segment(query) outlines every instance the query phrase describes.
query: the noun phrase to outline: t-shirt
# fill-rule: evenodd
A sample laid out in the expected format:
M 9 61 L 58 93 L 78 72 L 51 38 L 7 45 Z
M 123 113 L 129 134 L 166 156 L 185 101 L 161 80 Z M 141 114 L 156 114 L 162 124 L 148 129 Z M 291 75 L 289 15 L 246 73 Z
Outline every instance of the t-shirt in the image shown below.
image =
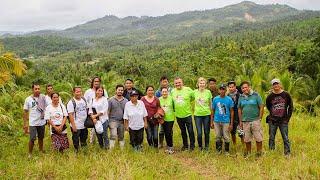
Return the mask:
M 238 107 L 242 109 L 242 121 L 253 121 L 258 119 L 259 117 L 260 110 L 259 106 L 262 105 L 262 99 L 260 95 L 258 93 L 254 92 L 250 92 L 250 94 L 249 95 L 241 94 L 239 98 Z
M 50 105 L 52 102 L 52 100 L 50 96 L 46 95 L 45 94 L 45 98 L 46 106 Z M 60 97 L 59 98 L 59 103 L 62 104 L 62 101 Z
M 171 96 L 169 96 L 166 98 L 160 97 L 159 99 L 161 108 L 163 109 L 165 113 L 164 118 L 165 121 L 174 121 L 174 115 L 173 100 Z
M 142 97 L 141 100 L 144 104 L 148 113 L 148 117 L 147 118 L 149 119 L 153 117 L 157 112 L 157 111 L 160 106 L 160 102 L 158 98 L 154 97 L 154 100 L 152 102 L 148 102 L 145 97 Z
M 194 111 L 194 115 L 197 116 L 206 116 L 211 114 L 211 110 L 210 103 L 212 100 L 212 95 L 210 91 L 210 90 L 205 89 L 203 92 L 201 92 L 197 89 L 195 90 L 194 91 L 195 104 Z
M 41 93 L 39 97 L 36 97 L 30 96 L 26 98 L 24 104 L 23 109 L 28 111 L 29 113 L 29 126 L 42 126 L 46 124 L 46 121 L 44 120 L 45 102 L 45 97 Z
M 214 111 L 214 120 L 215 122 L 230 123 L 230 119 L 231 117 L 230 113 L 230 109 L 234 107 L 234 104 L 232 99 L 228 96 L 220 97 L 222 96 L 216 96 L 213 100 L 212 104 Z
M 270 116 L 269 120 L 274 123 L 283 123 L 287 124 L 289 121 L 289 120 L 291 117 L 293 109 L 293 104 L 291 96 L 286 91 L 282 91 L 282 92 L 278 94 L 271 92 L 273 93 L 269 94 L 266 100 L 266 106 L 270 113 L 269 118 Z
M 148 114 L 143 102 L 140 100 L 139 99 L 136 105 L 135 105 L 130 101 L 126 103 L 124 111 L 123 119 L 124 119 L 128 120 L 129 126 L 130 129 L 135 130 L 139 130 L 144 127 L 144 120 L 143 118 L 148 116 Z
M 59 104 L 58 107 L 55 107 L 51 104 L 49 104 L 46 108 L 45 112 L 45 116 L 44 119 L 48 121 L 51 120 L 54 125 L 61 125 L 64 117 L 68 116 L 66 108 L 63 104 Z M 66 129 L 61 133 L 67 133 L 67 129 Z
M 91 102 L 93 98 L 94 100 L 95 96 L 95 90 L 91 88 L 91 89 L 86 90 L 84 94 L 84 98 L 85 98 L 87 102 Z M 104 90 L 104 97 L 108 98 L 108 94 L 106 90 Z
M 86 103 L 82 98 L 79 100 L 73 98 L 76 104 L 76 108 L 74 109 L 73 103 L 72 100 L 69 101 L 67 105 L 67 109 L 68 113 L 75 113 L 74 118 L 75 116 L 75 124 L 78 130 L 79 129 L 83 129 L 85 128 L 84 123 L 87 117 L 87 109 L 88 107 Z
M 101 122 L 102 123 L 106 122 L 108 119 L 108 101 L 106 97 L 102 96 L 102 97 L 98 99 L 94 98 L 89 104 L 89 114 L 92 114 L 93 112 L 93 108 L 95 108 L 96 112 L 97 113 L 101 113 L 104 115 L 99 116 L 99 119 Z
M 113 97 L 108 100 L 109 108 L 109 115 L 110 121 L 119 121 L 123 120 L 123 116 L 125 105 L 128 101 L 127 99 L 123 97 L 120 101 L 115 98 L 117 97 Z
M 183 88 L 179 90 L 175 88 L 175 89 L 172 90 L 171 95 L 173 99 L 174 104 L 175 112 L 176 117 L 180 118 L 184 118 L 192 115 L 191 104 L 194 98 L 192 89 L 188 87 L 181 87 Z

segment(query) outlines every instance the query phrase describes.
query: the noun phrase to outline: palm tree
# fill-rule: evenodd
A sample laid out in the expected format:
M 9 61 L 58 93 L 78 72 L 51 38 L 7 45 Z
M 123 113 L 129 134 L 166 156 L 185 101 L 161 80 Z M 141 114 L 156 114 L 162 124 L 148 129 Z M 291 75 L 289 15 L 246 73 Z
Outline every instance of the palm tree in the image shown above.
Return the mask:
M 17 58 L 13 53 L 5 52 L 4 53 L 4 48 L 2 44 L 0 44 L 0 86 L 2 86 L 4 85 L 13 78 L 13 75 L 16 76 L 20 77 L 21 76 L 26 72 L 26 66 L 21 59 Z

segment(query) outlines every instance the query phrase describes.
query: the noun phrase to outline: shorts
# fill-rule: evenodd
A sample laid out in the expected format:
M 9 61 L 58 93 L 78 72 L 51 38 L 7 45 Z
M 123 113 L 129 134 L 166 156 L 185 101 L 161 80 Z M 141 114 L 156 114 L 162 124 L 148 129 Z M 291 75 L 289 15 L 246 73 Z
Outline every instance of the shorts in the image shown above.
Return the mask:
M 29 126 L 30 137 L 30 141 L 35 141 L 38 136 L 38 139 L 42 139 L 44 138 L 45 130 L 45 125 L 41 126 Z
M 257 141 L 255 142 L 262 142 L 263 140 L 263 133 L 262 129 L 261 122 L 260 120 L 254 120 L 256 121 L 248 122 L 243 122 L 244 140 L 244 142 L 252 142 L 253 138 Z

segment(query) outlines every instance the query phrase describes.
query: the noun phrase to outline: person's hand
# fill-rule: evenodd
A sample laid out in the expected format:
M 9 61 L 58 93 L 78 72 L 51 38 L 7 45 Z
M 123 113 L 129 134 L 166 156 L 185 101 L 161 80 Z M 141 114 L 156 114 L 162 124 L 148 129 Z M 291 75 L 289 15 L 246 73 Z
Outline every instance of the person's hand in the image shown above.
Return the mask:
M 146 123 L 144 123 L 144 128 L 147 129 L 148 128 L 148 124 Z
M 126 132 L 127 131 L 129 131 L 129 128 L 127 124 L 125 127 Z
M 77 132 L 77 128 L 75 124 L 72 124 L 72 130 L 75 134 Z
M 59 134 L 62 133 L 63 125 L 59 125 L 61 126 L 58 126 L 58 130 Z
M 56 132 L 56 133 L 60 134 L 59 126 L 53 125 L 52 126 Z
M 211 129 L 214 129 L 214 122 L 212 121 L 211 120 L 210 125 Z
M 29 127 L 25 125 L 24 127 L 23 125 L 24 132 L 25 134 L 29 134 Z
M 97 119 L 95 118 L 92 119 L 92 120 L 95 125 L 97 123 Z
M 228 128 L 228 131 L 231 132 L 233 128 L 233 125 L 231 123 Z
M 239 124 L 239 128 L 243 130 L 243 123 L 241 121 Z

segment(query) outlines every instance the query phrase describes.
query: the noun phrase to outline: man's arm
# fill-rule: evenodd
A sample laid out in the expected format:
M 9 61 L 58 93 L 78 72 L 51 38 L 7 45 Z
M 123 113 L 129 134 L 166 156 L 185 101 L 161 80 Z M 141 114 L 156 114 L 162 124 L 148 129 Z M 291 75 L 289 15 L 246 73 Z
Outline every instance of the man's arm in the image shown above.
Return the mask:
M 287 119 L 288 123 L 289 122 L 293 112 L 293 101 L 289 93 L 288 94 L 288 106 Z
M 268 95 L 266 99 L 266 107 L 269 111 L 270 113 L 271 111 L 271 95 Z
M 68 113 L 70 122 L 72 127 L 72 131 L 75 132 L 77 132 L 77 128 L 75 124 L 74 113 L 75 112 L 70 112 L 72 113 Z
M 231 114 L 230 123 L 230 127 L 229 125 L 230 128 L 230 132 L 232 130 L 234 122 L 234 111 L 233 107 L 230 107 L 230 116 Z
M 242 108 L 240 107 L 238 107 L 238 111 L 239 125 L 241 129 L 243 129 L 242 118 Z
M 144 122 L 144 128 L 147 129 L 148 127 L 147 121 L 147 117 L 145 117 L 143 118 Z
M 259 106 L 259 118 L 261 121 L 264 113 L 264 105 L 262 104 L 260 105 Z
M 23 127 L 25 134 L 28 134 L 29 133 L 28 122 L 28 110 L 24 109 L 23 116 L 23 120 L 24 124 L 23 122 Z
M 126 131 L 130 130 L 129 129 L 128 124 L 128 119 L 124 119 L 124 126 Z

